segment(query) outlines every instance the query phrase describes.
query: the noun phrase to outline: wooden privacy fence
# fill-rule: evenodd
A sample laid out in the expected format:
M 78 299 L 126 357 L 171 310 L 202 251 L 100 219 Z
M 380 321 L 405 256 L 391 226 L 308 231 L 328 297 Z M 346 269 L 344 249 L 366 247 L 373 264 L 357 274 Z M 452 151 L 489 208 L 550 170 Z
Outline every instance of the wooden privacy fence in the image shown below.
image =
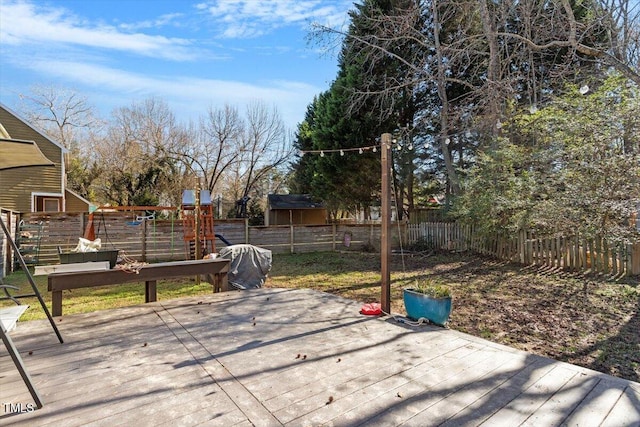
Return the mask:
M 590 240 L 576 236 L 539 237 L 530 232 L 522 231 L 510 239 L 486 238 L 475 232 L 472 227 L 455 223 L 431 223 L 411 224 L 407 225 L 407 240 L 409 244 L 421 242 L 432 248 L 459 251 L 470 251 L 493 256 L 499 259 L 517 262 L 527 265 L 535 265 L 584 272 L 609 274 L 615 276 L 625 276 L 640 275 L 640 241 L 633 244 L 611 244 L 603 239 Z
M 248 226 L 247 220 L 215 220 L 215 234 L 221 235 L 232 244 L 250 244 L 268 249 L 275 253 L 293 253 L 336 250 L 357 251 L 372 248 L 379 251 L 380 245 L 380 224 L 283 225 L 279 226 Z M 139 261 L 154 262 L 188 260 L 188 248 L 183 238 L 183 225 L 180 219 L 139 219 L 130 212 L 95 212 L 93 221 L 96 237 L 101 239 L 103 249 L 113 249 L 124 250 L 127 255 Z M 69 213 L 63 212 L 49 213 L 37 212 L 12 217 L 10 228 L 15 231 L 16 223 L 21 219 L 29 223 L 44 223 L 38 263 L 44 265 L 59 263 L 58 248 L 64 252 L 69 252 L 78 245 L 78 237 L 82 237 L 89 220 L 88 213 Z M 399 236 L 405 233 L 405 224 L 392 226 L 392 245 L 399 248 Z M 222 240 L 216 238 L 216 249 L 225 246 Z M 2 257 L 6 257 L 7 251 L 1 250 Z
M 578 236 L 540 237 L 524 231 L 510 239 L 483 238 L 470 227 L 454 223 L 424 222 L 419 224 L 394 223 L 391 228 L 392 247 L 400 248 L 400 235 L 404 246 L 421 241 L 434 248 L 455 251 L 470 251 L 528 265 L 535 265 L 620 276 L 640 275 L 640 244 L 613 245 L 603 240 L 586 240 Z M 275 253 L 293 253 L 343 250 L 347 251 L 380 250 L 380 224 L 283 225 L 279 226 L 249 226 L 246 220 L 216 220 L 215 233 L 221 235 L 232 244 L 250 244 L 268 249 Z M 94 228 L 103 248 L 124 250 L 127 255 L 137 260 L 149 262 L 175 261 L 188 259 L 188 248 L 183 239 L 182 221 L 178 219 L 147 219 L 139 221 L 128 212 L 94 213 Z M 65 253 L 75 248 L 88 223 L 88 213 L 37 213 L 21 214 L 0 209 L 0 214 L 13 231 L 21 218 L 24 222 L 44 223 L 38 264 L 58 264 L 58 247 Z M 12 260 L 6 242 L 0 246 L 0 277 L 12 269 Z M 225 244 L 217 238 L 216 245 L 218 249 Z

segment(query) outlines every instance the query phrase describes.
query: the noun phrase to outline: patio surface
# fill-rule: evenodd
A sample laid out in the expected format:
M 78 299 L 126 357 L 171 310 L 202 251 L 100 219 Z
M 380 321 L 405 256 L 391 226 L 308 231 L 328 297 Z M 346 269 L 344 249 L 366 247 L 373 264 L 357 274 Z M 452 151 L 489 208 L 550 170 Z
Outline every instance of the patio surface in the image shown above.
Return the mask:
M 4 348 L 0 349 L 0 425 L 46 426 L 143 426 L 152 425 L 183 426 L 197 425 L 226 426 L 358 426 L 436 426 L 520 426 L 640 426 L 640 384 L 527 353 L 447 329 L 428 326 L 412 327 L 389 319 L 360 316 L 360 303 L 310 290 L 259 289 L 156 302 L 138 306 L 56 318 L 65 343 L 60 345 L 46 320 L 19 323 L 12 336 L 44 402 L 44 408 L 30 412 L 29 406 L 33 401 Z M 20 407 L 23 413 L 11 413 Z

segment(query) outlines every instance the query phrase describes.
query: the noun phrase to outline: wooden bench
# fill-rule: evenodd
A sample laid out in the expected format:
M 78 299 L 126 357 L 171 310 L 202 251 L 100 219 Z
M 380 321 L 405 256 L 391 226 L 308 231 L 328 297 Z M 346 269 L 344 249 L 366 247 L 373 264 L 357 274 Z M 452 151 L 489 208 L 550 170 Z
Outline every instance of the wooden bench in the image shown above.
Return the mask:
M 52 273 L 48 275 L 48 291 L 52 291 L 52 316 L 62 316 L 62 291 L 90 287 L 137 282 L 145 282 L 145 302 L 153 302 L 157 300 L 156 286 L 157 280 L 188 276 L 207 275 L 212 283 L 214 292 L 228 290 L 227 276 L 230 260 L 221 258 L 211 259 L 179 261 L 144 265 L 137 273 L 126 271 L 118 268 L 104 271 L 95 271 Z

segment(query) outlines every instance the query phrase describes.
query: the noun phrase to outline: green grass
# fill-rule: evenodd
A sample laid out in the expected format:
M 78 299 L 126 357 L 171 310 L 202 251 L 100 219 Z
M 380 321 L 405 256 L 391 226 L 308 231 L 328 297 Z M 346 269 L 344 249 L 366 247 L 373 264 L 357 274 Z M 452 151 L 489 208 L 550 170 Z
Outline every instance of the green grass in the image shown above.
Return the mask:
M 609 281 L 606 277 L 548 271 L 466 254 L 436 254 L 429 256 L 391 256 L 391 309 L 393 313 L 404 314 L 402 290 L 413 285 L 416 280 L 432 278 L 448 286 L 453 294 L 453 309 L 449 324 L 450 328 L 524 350 L 640 382 L 640 286 L 636 277 L 618 281 Z M 314 289 L 365 303 L 381 301 L 380 257 L 376 254 L 347 252 L 325 252 L 302 254 L 273 254 L 273 266 L 265 287 Z M 140 304 L 144 303 L 144 283 L 64 291 L 63 311 L 66 315 Z M 158 282 L 158 300 L 211 293 L 211 285 L 187 279 Z M 36 299 L 24 300 L 31 305 L 23 320 L 44 318 Z M 25 275 L 19 272 L 5 278 L 5 283 L 29 288 Z M 36 283 L 50 307 L 50 294 L 47 290 L 46 276 L 37 276 Z
M 337 293 L 347 298 L 368 302 L 380 301 L 380 260 L 378 254 L 342 253 L 326 253 L 287 254 L 274 254 L 273 259 L 273 266 L 267 285 L 288 288 L 310 288 L 326 292 Z M 104 310 L 144 303 L 144 282 L 72 290 L 63 292 L 63 313 L 66 315 Z M 159 281 L 157 285 L 158 300 L 207 294 L 211 292 L 211 287 L 207 282 L 196 283 L 194 277 L 167 281 Z M 399 265 L 392 267 L 392 299 L 397 302 L 392 306 L 397 313 L 403 309 L 400 303 L 402 288 L 410 286 L 416 280 L 425 276 L 424 272 L 413 269 L 407 272 L 402 272 Z M 30 292 L 30 286 L 24 272 L 18 271 L 4 278 L 4 283 L 20 287 L 21 293 Z M 46 318 L 35 298 L 20 299 L 22 303 L 31 305 L 21 320 L 30 320 Z M 51 310 L 51 293 L 47 291 L 47 276 L 33 276 L 36 284 L 47 305 Z M 14 304 L 10 301 L 0 301 L 0 306 Z
M 63 292 L 63 314 L 66 315 L 104 310 L 144 303 L 144 297 L 145 287 L 144 282 L 78 289 Z M 195 277 L 177 279 L 169 281 L 157 281 L 157 292 L 158 300 L 162 300 L 211 293 L 211 285 L 206 282 L 196 283 Z M 21 303 L 31 305 L 20 320 L 26 320 L 45 319 L 45 314 L 41 309 L 36 297 L 19 299 Z M 19 271 L 3 278 L 5 284 L 20 287 L 20 293 L 32 293 L 27 277 L 24 272 Z M 51 311 L 51 292 L 47 292 L 47 276 L 34 276 L 34 280 L 47 306 Z M 7 306 L 15 303 L 7 300 L 0 301 L 0 306 Z
M 275 255 L 272 269 L 266 286 L 285 288 L 307 288 L 336 294 L 346 298 L 364 302 L 379 302 L 381 297 L 381 269 L 380 258 L 378 254 L 348 252 L 344 253 L 315 253 Z M 391 289 L 392 311 L 396 313 L 403 313 L 402 292 L 404 288 L 413 286 L 416 280 L 430 277 L 430 273 L 414 264 L 411 268 L 403 268 L 401 257 L 394 256 L 391 263 Z

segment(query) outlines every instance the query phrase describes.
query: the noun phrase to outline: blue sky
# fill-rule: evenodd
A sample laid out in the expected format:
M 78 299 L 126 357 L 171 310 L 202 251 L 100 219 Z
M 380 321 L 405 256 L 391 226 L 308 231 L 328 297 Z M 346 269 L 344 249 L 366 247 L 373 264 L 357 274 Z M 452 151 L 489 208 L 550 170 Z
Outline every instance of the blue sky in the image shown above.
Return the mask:
M 71 88 L 86 96 L 105 119 L 113 108 L 126 106 L 153 96 L 164 99 L 180 121 L 197 120 L 210 106 L 220 107 L 227 103 L 243 108 L 250 102 L 258 100 L 277 107 L 286 125 L 292 130 L 303 119 L 306 108 L 314 96 L 327 89 L 337 73 L 336 51 L 327 53 L 324 47 L 307 41 L 311 22 L 338 27 L 348 25 L 347 11 L 352 7 L 352 0 L 40 0 L 0 0 L 0 102 L 19 111 L 20 93 L 27 93 L 33 84 Z

